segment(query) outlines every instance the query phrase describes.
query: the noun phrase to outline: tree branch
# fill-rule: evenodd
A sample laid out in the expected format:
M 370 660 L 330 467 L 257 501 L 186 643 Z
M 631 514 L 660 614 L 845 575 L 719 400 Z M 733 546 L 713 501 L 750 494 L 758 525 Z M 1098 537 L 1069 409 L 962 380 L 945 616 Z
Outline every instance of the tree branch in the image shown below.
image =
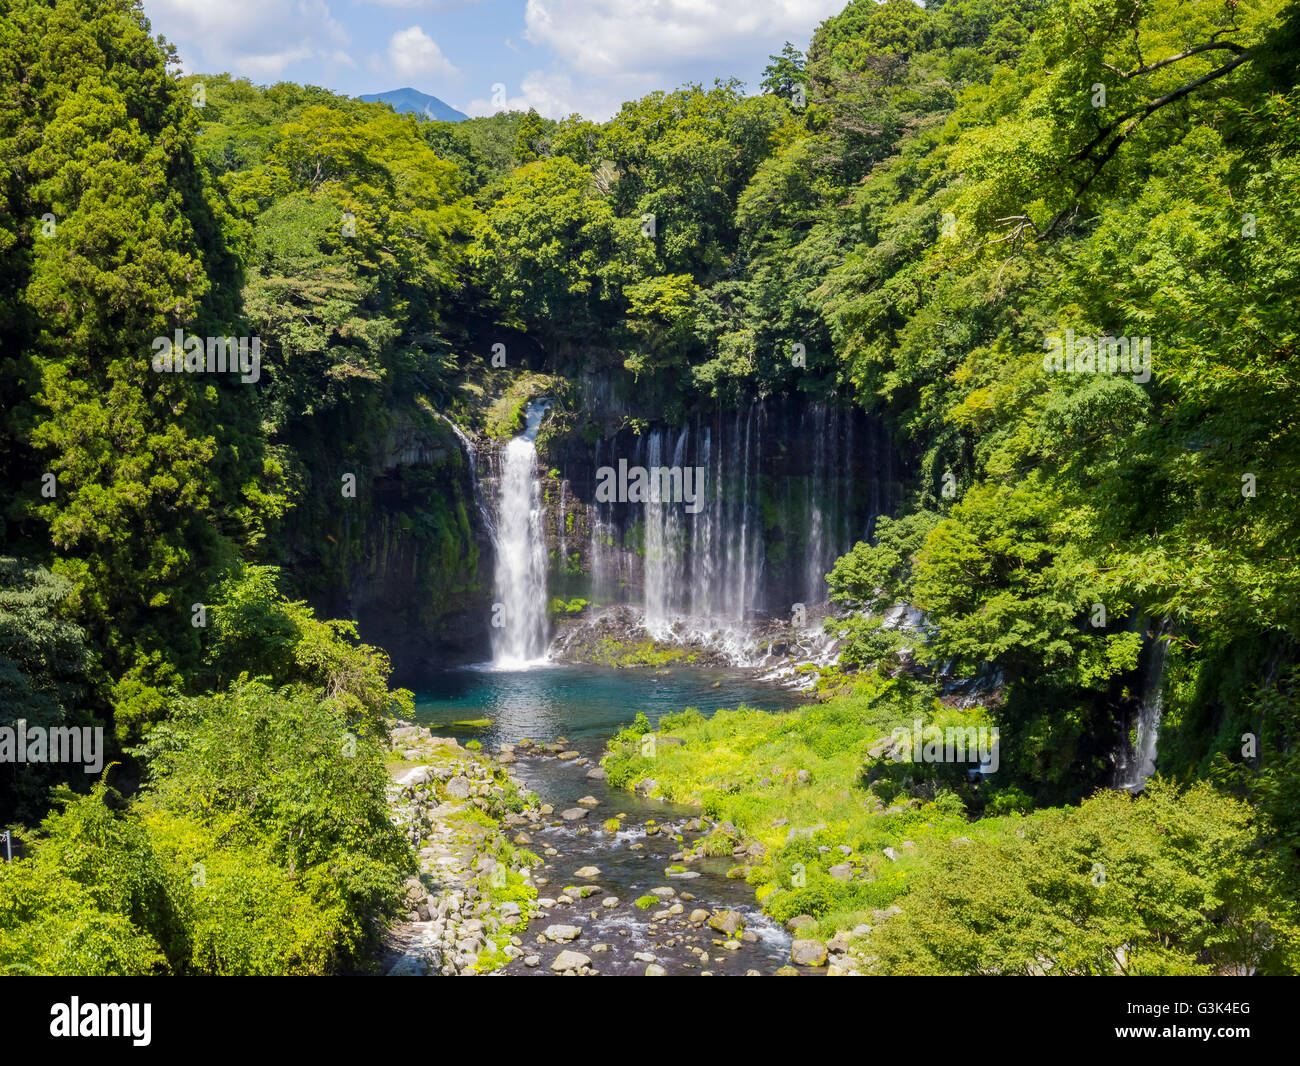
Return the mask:
M 1243 46 L 1228 42 L 1209 42 L 1189 49 L 1181 53 L 1139 67 L 1131 71 L 1125 72 L 1110 64 L 1102 63 L 1103 67 L 1122 78 L 1127 79 L 1143 75 L 1204 52 L 1214 50 L 1228 50 L 1239 56 L 1248 51 Z
M 1093 166 L 1086 178 L 1077 185 L 1072 202 L 1060 211 L 1042 232 L 1036 235 L 1036 240 L 1042 240 L 1053 232 L 1067 213 L 1076 207 L 1079 199 L 1100 174 L 1106 164 L 1137 126 L 1155 112 L 1187 96 L 1205 84 L 1223 77 L 1255 56 L 1257 48 L 1245 49 L 1232 45 L 1239 52 L 1234 59 L 1220 67 L 1118 117 L 1104 128 L 1086 145 L 1071 157 L 1071 161 L 1080 162 L 1092 158 Z M 1101 153 L 1093 157 L 1093 151 L 1102 145 Z M 1196 50 L 1204 51 L 1207 47 L 1199 46 Z M 1105 139 L 1113 134 L 1108 143 Z

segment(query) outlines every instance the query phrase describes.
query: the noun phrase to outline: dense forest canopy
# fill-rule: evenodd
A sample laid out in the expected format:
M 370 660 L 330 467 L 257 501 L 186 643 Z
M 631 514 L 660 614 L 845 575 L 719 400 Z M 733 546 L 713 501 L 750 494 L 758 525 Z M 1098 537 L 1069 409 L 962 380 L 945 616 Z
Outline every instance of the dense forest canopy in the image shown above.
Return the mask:
M 1248 898 L 1250 919 L 1276 931 L 1250 964 L 1294 973 L 1290 931 L 1300 888 L 1300 438 L 1295 376 L 1300 274 L 1300 4 L 1278 0 L 856 0 L 774 57 L 758 94 L 731 80 L 648 94 L 601 123 L 512 112 L 455 123 L 428 121 L 305 85 L 260 86 L 222 74 L 184 76 L 133 0 L 0 0 L 0 691 L 6 722 L 106 726 L 113 750 L 102 779 L 0 765 L 0 813 L 24 829 L 26 858 L 0 870 L 0 965 L 46 972 L 332 972 L 364 953 L 412 865 L 386 815 L 381 742 L 387 717 L 411 705 L 384 652 L 314 606 L 356 546 L 338 492 L 340 470 L 367 486 L 380 470 L 374 442 L 410 424 L 452 440 L 439 415 L 478 425 L 496 336 L 553 379 L 602 373 L 633 384 L 645 417 L 669 422 L 761 395 L 840 396 L 886 419 L 909 465 L 908 498 L 830 574 L 845 671 L 887 675 L 900 664 L 999 677 L 1006 780 L 1036 805 L 1065 805 L 1024 841 L 977 847 L 914 889 L 938 901 L 984 880 L 991 863 L 1038 865 L 1082 835 L 1124 827 L 1151 855 L 1203 853 L 1216 834 L 1247 858 L 1229 886 L 1197 867 L 1182 892 Z M 1169 643 L 1161 773 L 1174 780 L 1145 799 L 1093 798 L 1150 641 Z M 259 378 L 154 371 L 150 346 L 177 333 L 259 341 Z M 938 935 L 899 923 L 884 957 L 909 973 L 987 969 L 1001 948 L 964 960 L 957 917 Z M 466 506 L 434 487 L 427 532 L 448 604 L 469 581 Z M 1150 962 L 1178 973 L 1251 952 L 1200 933 Z M 1096 372 L 1056 373 L 1045 354 L 1114 355 L 1120 338 L 1134 362 Z M 878 617 L 903 603 L 925 612 L 925 640 L 906 649 Z M 1182 825 L 1175 842 L 1151 826 Z

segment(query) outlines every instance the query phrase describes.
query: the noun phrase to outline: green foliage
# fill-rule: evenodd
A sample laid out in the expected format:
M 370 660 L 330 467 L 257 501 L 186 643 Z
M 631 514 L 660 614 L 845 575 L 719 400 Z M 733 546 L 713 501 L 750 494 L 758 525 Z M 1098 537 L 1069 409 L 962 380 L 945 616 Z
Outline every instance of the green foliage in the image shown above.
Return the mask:
M 511 318 L 532 324 L 545 336 L 593 328 L 606 319 L 600 304 L 615 294 L 620 274 L 619 264 L 631 239 L 626 227 L 620 226 L 608 202 L 593 188 L 589 171 L 566 157 L 555 157 L 526 165 L 505 179 L 500 197 L 482 214 L 469 255 L 472 267 L 494 299 Z
M 353 734 L 343 713 L 305 692 L 246 681 L 222 694 L 182 701 L 167 724 L 154 728 L 142 753 L 149 765 L 149 782 L 138 804 L 140 816 L 172 876 L 192 880 L 186 901 L 191 930 L 188 956 L 174 964 L 197 973 L 327 972 L 374 943 L 376 920 L 394 914 L 403 877 L 411 871 L 410 853 L 388 814 L 385 791 L 388 781 L 381 748 L 371 739 Z
M 1156 782 L 1136 801 L 1119 792 L 1101 792 L 1078 808 L 1048 812 L 1016 823 L 1016 828 L 945 849 L 918 873 L 898 915 L 869 937 L 876 972 L 886 974 L 1183 974 L 1289 970 L 1295 966 L 1295 929 L 1290 907 L 1278 898 L 1268 861 L 1255 850 L 1249 809 L 1202 784 L 1184 792 Z
M 59 611 L 71 592 L 71 584 L 42 568 L 13 558 L 0 557 L 0 707 L 0 725 L 12 728 L 18 720 L 24 720 L 30 728 L 90 724 L 86 710 L 89 697 L 91 660 L 81 628 L 61 617 Z M 28 819 L 39 813 L 42 796 L 57 768 L 36 764 L 20 765 L 7 761 L 0 764 L 0 814 L 17 814 Z M 71 768 L 74 774 L 81 774 L 81 766 Z
M 89 795 L 75 799 L 66 791 L 59 796 L 63 810 L 51 814 L 29 841 L 35 855 L 0 867 L 0 971 L 60 975 L 121 975 L 166 972 L 171 955 L 182 948 L 185 934 L 176 909 L 175 886 L 165 875 L 152 842 L 137 821 L 122 812 L 122 799 L 102 782 Z
M 765 69 L 761 86 L 764 91 L 789 99 L 793 96 L 795 86 L 803 83 L 804 75 L 804 55 L 787 40 L 780 54 L 769 56 L 770 63 Z
M 319 621 L 307 604 L 289 601 L 277 588 L 277 571 L 271 567 L 250 567 L 216 587 L 216 600 L 209 608 L 210 640 L 205 658 L 218 684 L 226 684 L 240 675 L 273 677 L 278 683 L 300 682 L 311 687 L 323 704 L 342 714 L 344 721 L 361 735 L 384 734 L 388 716 L 411 713 L 413 696 L 405 690 L 388 690 L 389 660 L 385 652 L 358 641 L 355 623 L 335 620 Z
M 390 663 L 348 620 L 321 620 L 301 597 L 348 598 L 368 556 L 411 551 L 421 627 L 435 631 L 482 591 L 463 461 L 440 410 L 499 439 L 517 433 L 528 398 L 558 397 L 538 445 L 550 457 L 603 429 L 573 403 L 567 376 L 606 375 L 636 403 L 629 425 L 774 393 L 846 394 L 887 419 L 907 464 L 899 512 L 837 562 L 829 579 L 842 658 L 821 680 L 839 698 L 787 716 L 748 712 L 664 719 L 683 743 L 641 755 L 644 714 L 612 743 L 610 781 L 658 780 L 660 793 L 729 819 L 769 847 L 750 874 L 771 914 L 812 913 L 827 930 L 900 899 L 906 910 L 872 939 L 884 972 L 1202 972 L 1208 968 L 1294 969 L 1288 904 L 1298 880 L 1295 666 L 1300 628 L 1300 462 L 1293 366 L 1300 262 L 1300 6 L 1203 0 L 852 0 L 800 49 L 787 42 L 752 97 L 735 81 L 644 95 L 603 123 L 509 112 L 456 124 L 422 121 L 312 87 L 167 73 L 172 56 L 129 0 L 11 0 L 0 30 L 0 537 L 0 692 L 7 714 L 41 724 L 110 721 L 120 741 L 139 741 L 146 790 L 124 801 L 100 781 L 86 797 L 64 791 L 22 860 L 0 872 L 0 969 L 58 973 L 322 973 L 364 950 L 408 866 L 386 817 L 375 739 L 412 698 L 387 686 Z M 1259 812 L 1198 786 L 1035 814 L 1032 801 L 1080 801 L 1105 777 L 1157 634 L 1170 641 L 1160 765 L 1183 781 L 1210 773 Z M 995 790 L 943 767 L 893 765 L 876 745 L 915 718 L 999 725 L 1005 763 Z M 260 339 L 261 380 L 153 371 L 151 343 L 175 332 Z M 1044 342 L 1065 334 L 1150 338 L 1152 375 L 1056 373 L 1043 367 Z M 944 707 L 920 673 L 945 669 L 1002 682 L 988 710 Z M 34 823 L 55 778 L 4 771 L 5 808 Z M 603 641 L 592 656 L 618 666 L 690 662 L 682 648 Z M 506 327 L 525 354 L 526 374 L 482 368 L 483 338 Z M 853 845 L 855 879 L 832 879 L 814 840 Z M 917 627 L 888 629 L 879 616 L 903 605 L 922 613 Z M 356 508 L 335 507 L 342 470 L 358 473 Z M 1093 860 L 1109 871 L 1101 895 L 1088 879 Z M 586 601 L 556 597 L 552 611 L 576 614 Z
M 534 109 L 530 109 L 520 120 L 516 134 L 514 153 L 517 164 L 524 165 L 536 161 L 550 154 L 548 133 L 553 129 L 555 124 L 549 120 L 542 119 Z
M 550 603 L 550 612 L 553 617 L 563 617 L 581 614 L 589 605 L 589 600 L 577 598 L 567 601 L 559 597 L 552 597 Z
M 230 247 L 237 224 L 215 181 L 196 157 L 196 117 L 186 87 L 166 73 L 168 55 L 150 38 L 138 9 L 120 1 L 36 3 L 22 0 L 7 14 L 0 126 L 0 171 L 6 174 L 3 214 L 17 223 L 1 242 L 10 261 L 0 290 L 6 357 L 5 437 L 23 444 L 6 464 L 5 483 L 18 492 L 5 511 L 52 556 L 51 569 L 73 582 L 69 604 L 110 672 L 123 670 L 155 650 L 178 664 L 191 663 L 198 647 L 180 626 L 205 584 L 238 549 L 255 543 L 281 507 L 276 470 L 266 461 L 250 387 L 223 375 L 162 374 L 151 369 L 151 341 L 179 329 L 198 335 L 244 335 L 236 259 Z M 56 477 L 54 496 L 40 494 L 43 472 Z

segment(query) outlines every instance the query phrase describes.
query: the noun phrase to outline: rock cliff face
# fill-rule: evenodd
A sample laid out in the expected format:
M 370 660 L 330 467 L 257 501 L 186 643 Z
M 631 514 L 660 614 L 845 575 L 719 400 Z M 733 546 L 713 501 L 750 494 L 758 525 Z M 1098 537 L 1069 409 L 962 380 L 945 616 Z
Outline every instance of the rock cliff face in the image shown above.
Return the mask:
M 702 621 L 709 629 L 752 630 L 805 612 L 817 615 L 827 599 L 825 576 L 838 556 L 871 533 L 875 520 L 898 500 L 902 465 L 881 425 L 853 407 L 801 397 L 770 398 L 668 420 L 658 411 L 641 411 L 608 381 L 583 379 L 563 383 L 536 437 L 541 521 L 536 524 L 546 560 L 546 595 L 561 623 L 616 605 L 635 607 L 652 633 L 677 641 L 683 620 Z M 367 468 L 358 472 L 357 499 L 338 499 L 333 534 L 301 553 L 301 573 L 315 605 L 328 616 L 356 618 L 362 638 L 389 651 L 398 683 L 413 685 L 442 668 L 491 658 L 495 557 L 500 525 L 502 454 L 510 439 L 452 423 L 427 407 L 393 419 L 378 435 Z M 661 468 L 682 479 L 663 483 L 687 490 L 675 499 L 652 489 L 650 500 L 639 499 L 633 486 L 640 470 L 654 484 Z
M 395 684 L 414 685 L 438 670 L 488 658 L 492 571 L 491 538 L 476 500 L 473 464 L 454 428 L 430 409 L 418 407 L 377 426 L 370 453 L 362 459 L 330 456 L 325 446 L 307 475 L 302 504 L 291 516 L 291 551 L 282 564 L 322 617 L 354 618 L 362 640 L 386 649 L 393 662 Z M 355 474 L 355 496 L 348 496 L 343 474 Z
M 892 510 L 903 468 L 882 425 L 857 410 L 802 398 L 771 398 L 670 422 L 655 419 L 607 433 L 583 412 L 556 414 L 562 430 L 539 438 L 547 516 L 545 526 L 553 596 L 640 605 L 652 623 L 688 616 L 704 617 L 739 625 L 765 617 L 788 617 L 794 604 L 816 605 L 826 600 L 825 575 L 838 556 L 869 535 L 876 517 Z M 600 486 L 629 489 L 638 469 L 660 469 L 694 472 L 695 478 L 681 480 L 698 494 L 696 501 L 607 499 Z

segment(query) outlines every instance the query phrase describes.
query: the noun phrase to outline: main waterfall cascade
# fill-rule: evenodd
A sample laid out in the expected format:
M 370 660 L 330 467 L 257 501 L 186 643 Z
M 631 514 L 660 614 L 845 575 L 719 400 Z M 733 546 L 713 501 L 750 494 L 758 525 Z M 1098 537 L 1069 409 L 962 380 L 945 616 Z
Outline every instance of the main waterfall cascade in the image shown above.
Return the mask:
M 507 443 L 501 451 L 495 545 L 496 553 L 493 634 L 493 663 L 505 667 L 519 667 L 544 658 L 548 641 L 547 553 L 543 527 L 542 497 L 537 472 L 538 456 L 535 442 L 540 425 L 550 403 L 542 400 L 530 403 L 526 411 L 524 432 Z
M 794 655 L 803 661 L 834 662 L 835 645 L 822 632 L 820 620 L 828 608 L 827 573 L 841 554 L 872 534 L 875 518 L 889 510 L 896 496 L 894 451 L 882 424 L 855 408 L 797 398 L 761 401 L 696 417 L 682 424 L 623 430 L 594 440 L 573 434 L 548 445 L 549 478 L 539 478 L 536 439 L 550 402 L 536 400 L 527 407 L 525 432 L 485 455 L 494 472 L 483 481 L 497 513 L 483 515 L 496 554 L 492 662 L 503 667 L 540 661 L 547 653 L 550 597 L 588 602 L 567 633 L 601 621 L 611 609 L 632 610 L 637 624 L 658 641 L 704 645 L 733 665 L 776 665 Z M 621 461 L 631 468 L 691 470 L 698 496 L 694 502 L 661 497 L 661 479 L 650 476 L 648 499 L 599 499 L 595 490 L 602 470 L 617 470 Z M 460 435 L 472 468 L 483 452 Z M 477 491 L 478 469 L 470 471 Z

